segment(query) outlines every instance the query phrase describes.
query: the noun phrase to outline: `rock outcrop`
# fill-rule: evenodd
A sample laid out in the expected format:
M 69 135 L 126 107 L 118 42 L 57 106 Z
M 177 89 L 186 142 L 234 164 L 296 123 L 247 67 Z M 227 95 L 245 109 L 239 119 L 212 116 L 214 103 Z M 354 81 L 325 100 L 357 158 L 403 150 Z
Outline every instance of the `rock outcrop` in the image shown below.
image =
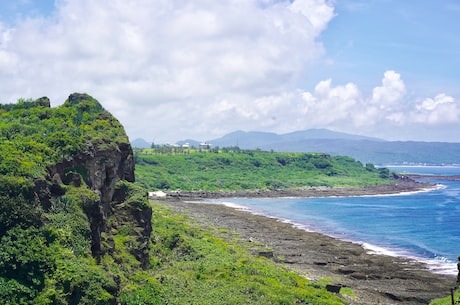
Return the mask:
M 132 292 L 128 287 L 136 286 L 130 276 L 150 267 L 150 243 L 152 211 L 148 201 L 146 190 L 135 184 L 133 152 L 123 126 L 97 100 L 86 94 L 74 93 L 59 107 L 50 107 L 50 100 L 45 97 L 34 100 L 21 100 L 16 104 L 0 104 L 0 304 L 101 304 L 114 305 L 124 303 L 124 298 Z
M 97 196 L 87 198 L 81 203 L 84 211 L 88 218 L 91 230 L 91 250 L 94 257 L 98 258 L 105 253 L 114 251 L 113 238 L 111 234 L 113 227 L 107 223 L 110 218 L 116 218 L 115 224 L 128 223 L 136 228 L 133 232 L 137 235 L 136 239 L 139 245 L 134 249 L 132 254 L 140 261 L 142 266 L 146 267 L 148 256 L 149 239 L 151 231 L 151 210 L 146 204 L 142 205 L 138 204 L 134 207 L 127 204 L 120 210 L 119 205 L 128 198 L 128 194 L 123 194 L 123 190 L 117 189 L 117 185 L 120 181 L 135 182 L 133 152 L 127 137 L 124 133 L 117 141 L 110 139 L 99 139 L 87 141 L 84 147 L 75 154 L 58 163 L 48 167 L 48 181 L 50 185 L 47 191 L 41 190 L 41 203 L 46 207 L 46 202 L 49 198 L 63 195 L 63 186 L 70 185 L 78 187 L 83 183 Z M 73 107 L 78 107 L 80 102 L 88 101 L 89 95 L 75 93 L 70 96 L 67 103 Z M 101 114 L 105 119 L 116 120 L 113 116 L 104 110 Z M 94 107 L 101 107 L 95 99 L 92 103 L 97 103 Z M 145 194 L 145 202 L 147 202 L 147 194 Z

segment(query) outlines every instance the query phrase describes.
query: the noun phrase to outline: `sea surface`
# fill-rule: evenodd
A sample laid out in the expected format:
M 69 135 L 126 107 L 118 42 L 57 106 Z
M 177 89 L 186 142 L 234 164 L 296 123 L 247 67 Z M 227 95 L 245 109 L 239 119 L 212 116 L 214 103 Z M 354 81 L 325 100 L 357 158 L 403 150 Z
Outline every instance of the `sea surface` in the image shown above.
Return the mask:
M 209 203 L 222 204 L 246 210 L 253 213 L 273 217 L 309 231 L 320 232 L 333 237 L 358 243 L 372 253 L 408 257 L 424 262 L 433 272 L 438 273 L 455 275 L 458 271 L 456 266 L 457 258 L 460 254 L 460 181 L 433 180 L 427 180 L 438 184 L 437 188 L 427 191 L 392 195 L 370 196 L 314 198 L 272 198 L 268 199 L 228 198 L 207 201 Z M 388 166 L 391 171 L 440 175 L 460 175 L 460 167 L 398 167 Z

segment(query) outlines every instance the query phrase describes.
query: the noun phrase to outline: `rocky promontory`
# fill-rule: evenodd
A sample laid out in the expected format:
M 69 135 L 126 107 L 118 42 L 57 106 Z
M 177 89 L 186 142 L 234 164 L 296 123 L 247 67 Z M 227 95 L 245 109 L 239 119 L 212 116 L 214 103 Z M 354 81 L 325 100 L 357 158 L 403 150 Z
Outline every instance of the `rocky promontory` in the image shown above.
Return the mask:
M 137 232 L 139 245 L 132 251 L 144 267 L 148 264 L 148 251 L 151 226 L 151 210 L 146 206 L 140 211 L 135 207 L 125 206 L 122 210 L 118 208 L 119 204 L 127 200 L 128 195 L 117 184 L 121 181 L 134 182 L 134 162 L 132 149 L 124 130 L 120 128 L 118 137 L 114 140 L 103 138 L 86 141 L 78 151 L 47 167 L 48 171 L 47 179 L 50 185 L 50 198 L 62 196 L 58 190 L 64 189 L 66 184 L 79 187 L 83 184 L 97 195 L 83 204 L 83 209 L 88 219 L 91 230 L 91 250 L 94 257 L 99 258 L 102 254 L 113 251 L 114 244 L 110 232 L 120 226 L 128 223 L 138 228 Z M 119 124 L 117 120 L 109 113 L 103 109 L 99 103 L 86 94 L 75 93 L 70 95 L 64 106 L 73 107 L 81 110 L 81 112 L 102 111 L 98 118 Z M 113 221 L 109 222 L 110 217 L 121 221 Z
M 6 304 L 89 304 L 88 300 L 95 304 L 117 304 L 118 295 L 126 284 L 127 270 L 146 269 L 149 265 L 149 256 L 152 213 L 145 190 L 135 185 L 133 152 L 123 126 L 97 100 L 86 94 L 74 93 L 59 107 L 51 108 L 49 99 L 45 97 L 35 100 L 21 100 L 16 104 L 0 105 L 0 224 L 0 300 Z M 123 269 L 116 271 L 115 264 L 125 265 Z

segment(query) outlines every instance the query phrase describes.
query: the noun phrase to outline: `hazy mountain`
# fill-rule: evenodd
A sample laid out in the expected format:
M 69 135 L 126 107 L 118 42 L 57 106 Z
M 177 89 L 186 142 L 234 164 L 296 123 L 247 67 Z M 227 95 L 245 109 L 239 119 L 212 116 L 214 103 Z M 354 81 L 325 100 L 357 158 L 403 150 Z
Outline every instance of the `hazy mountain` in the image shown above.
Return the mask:
M 297 131 L 281 135 L 284 140 L 292 141 L 309 139 L 307 140 L 316 139 L 337 139 L 360 140 L 384 141 L 386 141 L 381 139 L 351 134 L 340 132 L 333 131 L 326 129 L 307 129 L 309 130 Z
M 224 136 L 220 138 L 207 141 L 214 146 L 224 147 L 233 146 L 237 146 L 241 148 L 250 149 L 254 149 L 263 145 L 267 145 L 269 143 L 274 143 L 282 141 L 282 136 L 274 133 L 266 132 L 254 132 L 256 131 L 249 132 L 239 131 L 235 131 Z
M 267 132 L 254 132 L 236 131 L 219 138 L 207 141 L 215 147 L 222 147 L 237 146 L 243 149 L 258 149 L 291 152 L 322 152 L 334 155 L 343 155 L 350 156 L 364 163 L 385 164 L 402 164 L 406 163 L 429 164 L 460 164 L 460 143 L 430 142 L 400 141 L 387 141 L 382 139 L 344 133 L 323 129 L 311 129 L 283 134 L 279 134 Z M 199 142 L 191 140 L 177 142 L 181 144 L 187 142 L 192 146 L 197 146 Z
M 322 152 L 334 155 L 343 155 L 350 156 L 364 163 L 385 164 L 402 164 L 407 163 L 439 165 L 448 164 L 460 164 L 460 143 L 430 142 L 398 141 L 380 141 L 360 140 L 338 139 L 313 139 L 309 140 L 268 144 L 260 149 L 268 150 L 294 152 Z
M 272 145 L 276 143 L 281 143 L 292 142 L 315 139 L 338 139 L 363 140 L 384 141 L 380 139 L 367 137 L 332 131 L 327 129 L 308 129 L 310 130 L 297 131 L 284 134 L 279 134 L 268 132 L 260 132 L 252 131 L 248 132 L 242 131 L 235 131 L 217 139 L 208 141 L 215 146 L 239 146 L 240 148 L 251 149 L 260 148 L 263 146 Z
M 142 138 L 138 138 L 130 142 L 132 146 L 132 147 L 139 148 L 149 148 L 151 147 L 151 143 L 149 143 Z

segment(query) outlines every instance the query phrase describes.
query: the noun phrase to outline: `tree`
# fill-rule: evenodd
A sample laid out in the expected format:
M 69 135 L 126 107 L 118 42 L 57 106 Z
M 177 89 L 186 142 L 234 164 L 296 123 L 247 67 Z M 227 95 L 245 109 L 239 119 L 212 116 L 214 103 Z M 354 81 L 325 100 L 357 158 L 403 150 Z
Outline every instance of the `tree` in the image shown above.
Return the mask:
M 371 172 L 375 171 L 375 166 L 371 163 L 367 163 L 365 166 L 367 171 Z
M 388 168 L 379 168 L 379 174 L 380 178 L 385 179 L 389 179 L 390 177 L 390 172 Z

